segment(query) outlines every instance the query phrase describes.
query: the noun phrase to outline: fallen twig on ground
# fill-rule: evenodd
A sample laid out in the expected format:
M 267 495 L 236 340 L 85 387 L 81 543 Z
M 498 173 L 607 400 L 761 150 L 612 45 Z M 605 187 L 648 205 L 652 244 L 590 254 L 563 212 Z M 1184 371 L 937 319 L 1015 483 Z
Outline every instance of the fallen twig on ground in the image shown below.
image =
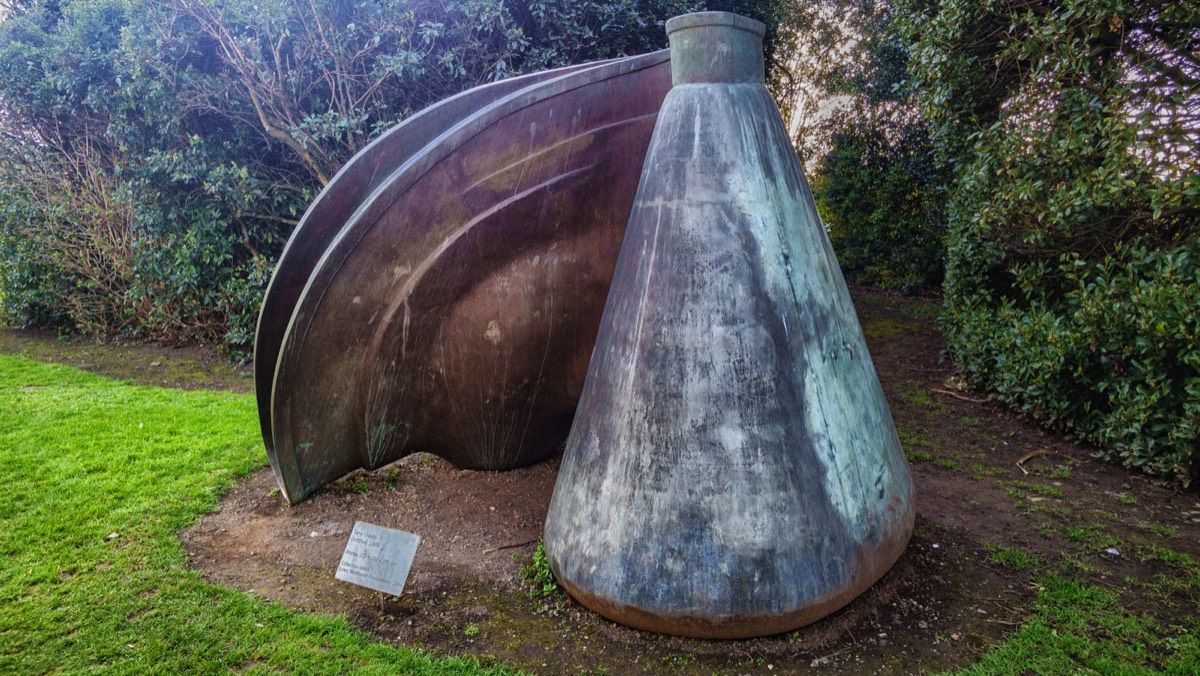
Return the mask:
M 484 550 L 483 554 L 492 553 L 498 551 L 516 548 L 536 543 L 538 539 L 535 539 L 524 542 L 506 545 L 501 546 Z
M 1040 449 L 1031 452 L 1022 457 L 1014 464 L 1022 471 L 1024 475 L 1028 475 L 1029 471 L 1023 467 L 1023 463 L 1032 458 L 1044 455 L 1057 455 L 1056 451 Z
M 951 396 L 961 400 L 973 403 L 988 403 L 991 399 L 983 399 L 967 397 L 963 395 L 948 390 L 935 388 L 931 388 L 931 391 Z

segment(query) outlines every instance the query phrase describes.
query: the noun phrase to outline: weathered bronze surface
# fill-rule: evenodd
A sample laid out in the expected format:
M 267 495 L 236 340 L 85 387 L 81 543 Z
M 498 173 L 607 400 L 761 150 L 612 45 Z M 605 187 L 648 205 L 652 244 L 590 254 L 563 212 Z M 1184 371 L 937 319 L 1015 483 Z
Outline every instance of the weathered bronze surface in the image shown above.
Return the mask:
M 507 79 L 472 89 L 428 107 L 389 130 L 349 160 L 317 197 L 301 219 L 284 249 L 265 295 L 257 325 L 254 361 L 255 388 L 261 427 L 267 449 L 273 448 L 270 411 L 272 387 L 280 349 L 291 316 L 310 276 L 329 244 L 365 200 L 397 169 L 441 135 L 485 106 L 518 90 L 594 65 L 587 64 Z
M 640 629 L 699 637 L 736 638 L 784 632 L 816 620 L 847 603 L 882 576 L 900 556 L 911 534 L 915 509 L 910 474 L 850 297 L 780 115 L 763 84 L 761 24 L 732 14 L 702 13 L 668 21 L 674 85 L 660 112 L 546 522 L 545 547 L 553 571 L 572 595 L 597 612 Z
M 264 436 L 283 494 L 294 504 L 320 486 L 358 467 L 376 468 L 415 450 L 432 451 L 466 468 L 505 469 L 536 462 L 556 450 L 570 426 L 649 138 L 662 100 L 670 86 L 666 51 L 490 85 L 450 100 L 383 137 L 344 168 L 317 200 L 290 242 L 264 303 L 256 349 L 256 379 Z

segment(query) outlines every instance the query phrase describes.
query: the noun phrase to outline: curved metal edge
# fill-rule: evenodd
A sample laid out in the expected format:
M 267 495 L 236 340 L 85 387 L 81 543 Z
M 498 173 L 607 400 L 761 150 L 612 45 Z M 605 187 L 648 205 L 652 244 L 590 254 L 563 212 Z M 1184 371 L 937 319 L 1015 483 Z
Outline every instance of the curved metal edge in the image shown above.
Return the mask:
M 272 385 L 277 362 L 289 319 L 320 256 L 366 197 L 400 166 L 443 133 L 488 104 L 521 89 L 568 74 L 614 61 L 614 59 L 523 75 L 475 87 L 426 107 L 388 130 L 347 161 L 313 201 L 289 237 L 269 282 L 257 320 L 254 353 L 255 392 L 264 443 L 268 450 L 274 448 L 270 414 Z
M 670 51 L 665 49 L 648 54 L 600 62 L 552 72 L 554 77 L 546 78 L 492 101 L 440 134 L 419 151 L 408 157 L 386 179 L 379 181 L 372 194 L 359 205 L 353 214 L 330 240 L 299 294 L 277 350 L 276 362 L 271 370 L 272 384 L 267 400 L 269 421 L 264 429 L 275 430 L 277 392 L 286 371 L 288 351 L 282 347 L 292 342 L 302 343 L 315 308 L 342 264 L 363 236 L 355 231 L 370 224 L 421 177 L 469 139 L 482 132 L 500 120 L 526 107 L 592 83 L 653 67 L 670 60 Z M 294 449 L 277 449 L 273 433 L 267 448 L 281 489 L 290 504 L 297 504 L 320 486 L 304 486 Z
M 681 614 L 667 615 L 643 608 L 618 603 L 577 587 L 558 573 L 551 562 L 552 570 L 569 594 L 587 608 L 610 620 L 641 630 L 693 638 L 714 639 L 747 639 L 789 632 L 815 622 L 846 606 L 887 574 L 904 553 L 913 531 L 915 520 L 915 506 L 911 505 L 903 517 L 899 527 L 892 531 L 892 536 L 870 550 L 859 550 L 857 558 L 858 569 L 846 586 L 815 599 L 801 607 L 780 614 L 768 615 L 714 617 Z
M 678 31 L 692 28 L 710 26 L 724 26 L 751 33 L 760 38 L 765 36 L 766 29 L 765 24 L 753 19 L 729 12 L 714 11 L 687 14 L 671 18 L 665 24 L 664 28 L 668 36 Z

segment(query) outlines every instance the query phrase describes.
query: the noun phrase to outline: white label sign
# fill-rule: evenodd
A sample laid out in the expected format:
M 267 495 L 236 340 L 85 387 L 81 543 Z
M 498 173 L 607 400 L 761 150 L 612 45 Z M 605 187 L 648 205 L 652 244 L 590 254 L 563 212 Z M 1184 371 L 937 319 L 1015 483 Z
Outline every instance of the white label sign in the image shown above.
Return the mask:
M 362 522 L 356 522 L 335 575 L 336 579 L 397 596 L 402 592 L 421 538 L 414 534 Z

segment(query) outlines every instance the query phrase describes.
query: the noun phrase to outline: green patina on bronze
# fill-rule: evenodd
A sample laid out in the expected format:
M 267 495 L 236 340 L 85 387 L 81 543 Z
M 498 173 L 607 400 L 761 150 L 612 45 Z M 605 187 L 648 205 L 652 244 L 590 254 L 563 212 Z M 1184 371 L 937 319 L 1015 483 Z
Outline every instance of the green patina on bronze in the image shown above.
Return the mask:
M 823 617 L 859 595 L 894 564 L 910 537 L 915 515 L 909 470 L 847 289 L 778 111 L 762 83 L 761 25 L 726 13 L 702 13 L 668 21 L 675 84 L 660 111 L 546 524 L 545 547 L 552 569 L 571 594 L 599 613 L 638 628 L 697 637 L 740 638 L 788 631 Z

